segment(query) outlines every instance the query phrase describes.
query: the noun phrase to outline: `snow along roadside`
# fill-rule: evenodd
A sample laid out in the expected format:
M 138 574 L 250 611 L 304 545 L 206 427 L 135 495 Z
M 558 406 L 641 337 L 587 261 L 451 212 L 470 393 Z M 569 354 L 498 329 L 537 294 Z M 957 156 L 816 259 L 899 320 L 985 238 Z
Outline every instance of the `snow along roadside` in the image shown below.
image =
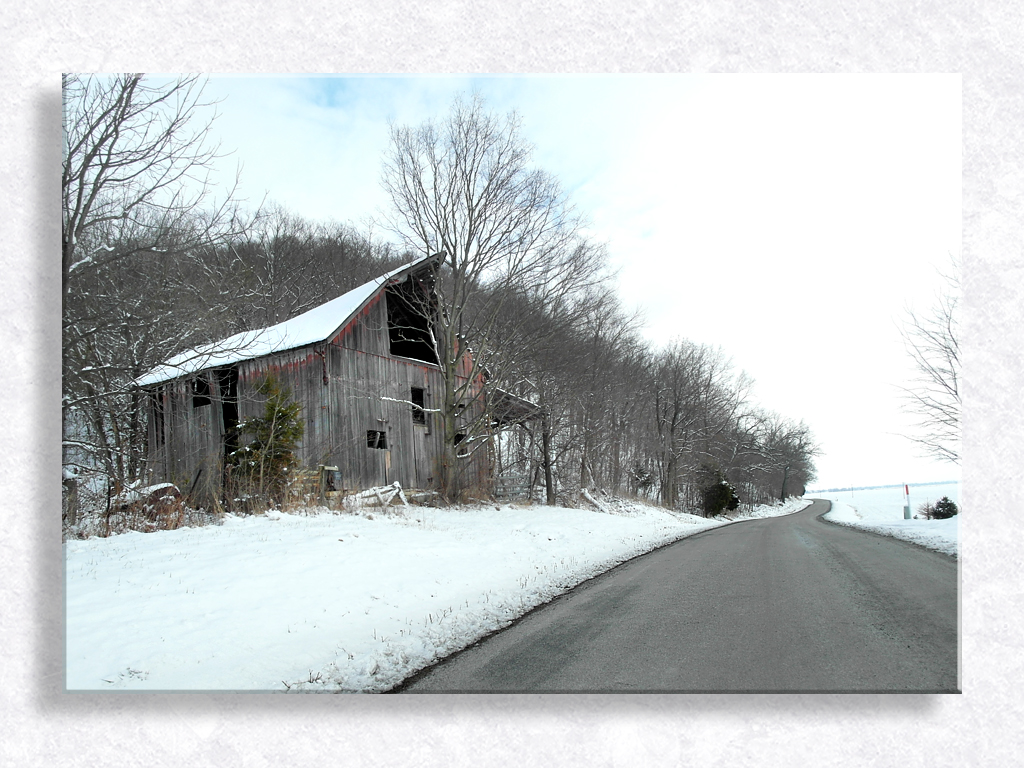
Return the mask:
M 958 558 L 959 554 L 959 515 L 944 520 L 902 519 L 887 519 L 873 509 L 866 506 L 862 509 L 849 504 L 832 500 L 832 509 L 824 515 L 824 519 L 833 523 L 860 529 L 906 541 Z
M 603 499 L 604 512 L 539 506 L 485 506 L 439 509 L 416 507 L 394 512 L 287 514 L 277 512 L 245 518 L 229 517 L 219 526 L 66 542 L 67 689 L 71 690 L 386 691 L 420 669 L 505 626 L 533 608 L 637 555 L 730 521 L 706 519 L 631 502 Z M 810 503 L 796 498 L 783 505 L 758 508 L 744 518 L 795 513 Z

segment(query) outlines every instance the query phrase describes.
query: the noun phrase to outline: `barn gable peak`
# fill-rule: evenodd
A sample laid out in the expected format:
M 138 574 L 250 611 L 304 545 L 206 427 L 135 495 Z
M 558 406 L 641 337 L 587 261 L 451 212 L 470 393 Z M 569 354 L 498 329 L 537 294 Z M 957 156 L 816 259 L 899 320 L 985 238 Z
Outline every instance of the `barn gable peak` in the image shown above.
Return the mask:
M 149 386 L 194 374 L 198 372 L 329 340 L 368 304 L 389 285 L 398 282 L 429 263 L 439 260 L 443 254 L 423 257 L 382 275 L 338 297 L 293 318 L 269 327 L 239 333 L 225 339 L 179 353 L 136 380 L 137 386 Z

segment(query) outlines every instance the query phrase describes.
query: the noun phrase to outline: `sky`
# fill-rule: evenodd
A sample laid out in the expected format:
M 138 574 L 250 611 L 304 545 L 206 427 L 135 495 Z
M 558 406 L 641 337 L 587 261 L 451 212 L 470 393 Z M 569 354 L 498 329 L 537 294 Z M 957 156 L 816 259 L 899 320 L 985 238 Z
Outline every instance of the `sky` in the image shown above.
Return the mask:
M 478 91 L 496 113 L 518 112 L 537 166 L 557 177 L 588 221 L 587 235 L 606 245 L 624 307 L 643 311 L 645 338 L 658 347 L 678 337 L 718 347 L 755 380 L 753 399 L 767 409 L 808 424 L 822 449 L 814 488 L 959 480 L 959 467 L 927 459 L 905 435 L 913 431 L 912 419 L 900 409 L 900 388 L 914 376 L 899 330 L 908 306 L 924 312 L 934 303 L 961 243 L 961 81 L 959 75 L 594 75 L 563 76 L 213 76 L 205 94 L 219 100 L 211 137 L 231 154 L 223 160 L 225 178 L 241 164 L 242 194 L 255 204 L 265 197 L 308 219 L 346 221 L 365 230 L 386 203 L 380 184 L 381 161 L 388 144 L 389 124 L 412 125 L 444 117 L 455 95 Z

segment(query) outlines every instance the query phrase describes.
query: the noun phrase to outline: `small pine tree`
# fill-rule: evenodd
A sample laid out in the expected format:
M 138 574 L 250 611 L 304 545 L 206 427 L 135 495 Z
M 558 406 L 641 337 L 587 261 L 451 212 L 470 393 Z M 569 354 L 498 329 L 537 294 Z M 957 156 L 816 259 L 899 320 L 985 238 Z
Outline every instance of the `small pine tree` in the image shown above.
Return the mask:
M 268 375 L 257 384 L 256 392 L 266 397 L 263 415 L 239 421 L 238 430 L 241 435 L 252 434 L 253 438 L 230 454 L 235 481 L 251 495 L 261 497 L 266 501 L 280 503 L 284 498 L 290 474 L 296 463 L 294 451 L 304 432 L 304 426 L 301 419 L 301 403 L 291 401 L 291 391 L 280 385 L 274 376 Z
M 730 483 L 729 486 L 731 497 L 726 508 L 731 511 L 738 509 L 740 501 L 733 486 Z
M 704 467 L 704 473 L 707 479 L 702 489 L 702 505 L 705 516 L 709 517 L 717 515 L 726 509 L 731 510 L 737 509 L 739 505 L 739 500 L 734 488 L 727 480 L 720 470 Z
M 933 517 L 936 519 L 948 519 L 958 514 L 959 510 L 955 502 L 944 496 L 934 504 Z

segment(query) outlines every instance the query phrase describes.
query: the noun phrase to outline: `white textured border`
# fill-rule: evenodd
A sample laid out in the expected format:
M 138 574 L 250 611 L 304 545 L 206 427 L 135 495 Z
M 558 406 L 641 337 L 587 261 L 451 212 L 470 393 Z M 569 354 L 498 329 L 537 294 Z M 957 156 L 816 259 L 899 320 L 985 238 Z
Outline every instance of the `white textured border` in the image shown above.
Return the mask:
M 190 4 L 145 0 L 127 6 L 47 0 L 41 3 L 7 3 L 3 11 L 2 189 L 3 337 L 3 526 L 0 538 L 0 765 L 271 765 L 587 765 L 894 765 L 1013 764 L 1024 742 L 1020 725 L 1022 668 L 1021 491 L 1022 308 L 1024 304 L 1024 263 L 1021 252 L 1022 42 L 1019 9 L 1000 0 L 907 5 L 875 0 L 846 4 L 736 0 L 728 3 L 510 2 L 310 2 Z M 59 158 L 59 72 L 128 70 L 449 72 L 685 71 L 954 72 L 963 73 L 966 335 L 964 508 L 962 640 L 963 696 L 574 696 L 280 697 L 232 695 L 69 695 L 62 693 L 62 586 L 58 491 L 60 361 L 57 173 Z

